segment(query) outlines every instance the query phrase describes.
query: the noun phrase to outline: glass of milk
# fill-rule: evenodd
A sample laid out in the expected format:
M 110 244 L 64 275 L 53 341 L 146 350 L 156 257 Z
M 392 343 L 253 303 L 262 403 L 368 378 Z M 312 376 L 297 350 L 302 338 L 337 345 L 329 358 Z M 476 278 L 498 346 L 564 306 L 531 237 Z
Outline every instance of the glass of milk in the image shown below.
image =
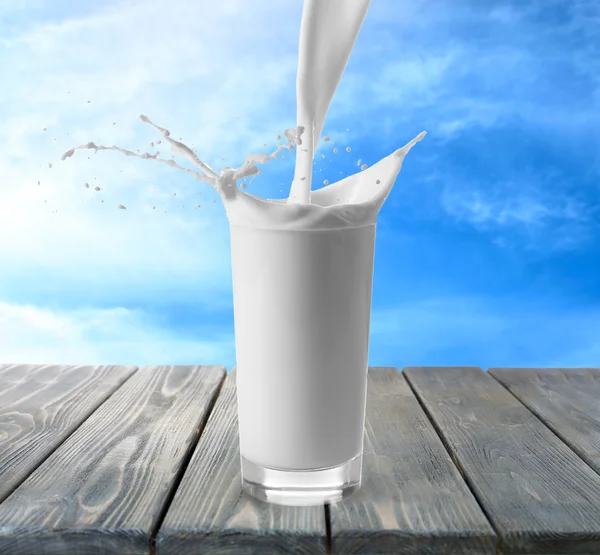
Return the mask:
M 79 149 L 112 150 L 165 164 L 194 175 L 199 180 L 210 184 L 221 197 L 230 223 L 237 364 L 237 392 L 242 480 L 245 491 L 264 501 L 290 505 L 307 505 L 338 501 L 360 487 L 361 477 L 376 218 L 393 186 L 407 152 L 425 136 L 425 132 L 372 166 L 316 191 L 311 190 L 314 157 L 329 105 L 345 68 L 371 0 L 304 0 L 300 36 L 297 83 L 297 127 L 283 132 L 290 144 L 280 146 L 271 154 L 251 154 L 240 168 L 225 168 L 218 173 L 200 159 L 190 147 L 172 138 L 170 131 L 155 124 L 144 114 L 139 118 L 156 128 L 174 151 L 199 168 L 197 172 L 151 153 L 138 154 L 113 145 L 109 147 L 90 142 L 63 153 L 63 161 Z M 237 181 L 260 172 L 255 165 L 273 160 L 282 148 L 291 149 L 292 142 L 298 145 L 294 178 L 288 202 L 260 198 L 238 189 Z
M 372 225 L 320 230 L 288 230 L 230 225 L 237 369 L 237 392 L 242 480 L 243 488 L 251 495 L 265 501 L 289 505 L 307 505 L 338 501 L 360 487 L 361 477 L 375 236 L 376 226 Z

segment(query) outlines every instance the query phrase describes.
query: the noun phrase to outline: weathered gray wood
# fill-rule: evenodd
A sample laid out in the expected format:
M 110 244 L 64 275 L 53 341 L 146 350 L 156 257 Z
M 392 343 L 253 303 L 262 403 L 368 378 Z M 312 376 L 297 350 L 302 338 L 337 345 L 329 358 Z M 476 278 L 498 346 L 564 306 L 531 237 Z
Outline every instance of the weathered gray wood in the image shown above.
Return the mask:
M 4 499 L 136 370 L 136 366 L 86 366 L 8 364 L 0 366 L 0 502 Z
M 62 555 L 117 554 L 149 553 L 150 539 L 175 488 L 215 399 L 225 374 L 225 367 L 177 366 L 151 366 L 140 370 L 114 394 L 39 467 L 19 488 L 0 505 L 0 553 L 14 555 L 29 554 Z
M 490 375 L 475 367 L 404 368 L 405 375 L 433 420 L 475 495 L 501 538 L 501 551 L 505 554 L 565 554 L 600 553 L 600 477 L 523 405 Z
M 491 368 L 488 372 L 508 388 L 513 394 L 535 414 L 596 471 L 600 474 L 600 368 L 554 368 L 550 369 L 518 368 Z
M 376 367 L 369 369 L 362 486 L 358 492 L 331 507 L 332 523 L 332 552 L 336 554 L 348 553 L 359 554 L 415 554 L 422 555 L 446 553 L 461 554 L 495 554 L 497 542 L 496 534 L 484 515 L 402 375 L 396 368 Z
M 324 507 L 289 507 L 260 502 L 242 492 L 241 483 L 239 441 L 237 422 L 237 407 L 234 369 L 228 377 L 157 537 L 156 543 L 157 555 L 197 555 L 201 553 L 239 555 L 300 554 L 313 555 L 325 552 L 325 534 Z

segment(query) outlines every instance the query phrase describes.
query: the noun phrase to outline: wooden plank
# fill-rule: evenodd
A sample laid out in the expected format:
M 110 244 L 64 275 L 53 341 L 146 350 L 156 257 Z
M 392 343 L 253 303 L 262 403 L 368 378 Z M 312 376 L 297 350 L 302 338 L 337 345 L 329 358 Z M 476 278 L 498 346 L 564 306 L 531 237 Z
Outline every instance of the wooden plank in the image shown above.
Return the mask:
M 491 368 L 488 372 L 499 381 L 549 427 L 585 461 L 600 474 L 600 368 L 545 368 L 541 369 L 529 368 Z
M 0 502 L 4 499 L 126 380 L 135 372 L 137 366 L 77 366 L 57 365 L 5 364 L 0 367 Z
M 323 507 L 298 507 L 282 506 L 260 502 L 242 492 L 241 482 L 235 375 L 235 368 L 229 375 L 176 494 L 157 537 L 156 544 L 157 555 L 196 555 L 200 553 L 240 555 L 259 553 L 263 555 L 287 553 L 313 555 L 325 552 L 325 527 Z
M 161 519 L 217 395 L 225 373 L 224 367 L 190 366 L 151 366 L 140 370 L 106 402 L 37 469 L 17 490 L 0 505 L 0 553 L 58 555 L 79 554 L 145 554 L 149 552 L 151 535 Z
M 600 477 L 523 405 L 490 375 L 476 367 L 412 367 L 404 369 L 404 374 L 431 417 L 475 495 L 501 538 L 501 551 L 505 554 L 579 554 L 600 552 Z
M 495 533 L 463 479 L 402 375 L 396 368 L 376 367 L 369 369 L 362 486 L 360 490 L 342 502 L 332 505 L 332 552 L 336 554 L 433 554 L 446 553 L 483 555 L 496 553 L 497 538 Z

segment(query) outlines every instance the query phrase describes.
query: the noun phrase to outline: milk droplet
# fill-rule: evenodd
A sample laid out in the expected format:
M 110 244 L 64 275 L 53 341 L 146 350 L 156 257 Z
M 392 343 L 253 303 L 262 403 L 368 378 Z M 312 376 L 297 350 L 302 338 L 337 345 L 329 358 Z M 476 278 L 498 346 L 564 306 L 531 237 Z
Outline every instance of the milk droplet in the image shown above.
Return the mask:
M 199 204 L 198 203 L 197 208 L 201 208 L 201 205 Z
M 323 182 L 324 185 L 328 185 L 329 184 L 329 180 L 325 179 Z
M 161 144 L 163 142 L 161 140 L 157 140 L 157 144 Z
M 380 184 L 380 180 L 378 178 L 376 181 L 376 184 Z
M 86 187 L 84 188 L 89 188 L 89 186 L 90 188 L 89 183 L 85 182 L 84 186 Z
M 357 166 L 360 166 L 361 165 L 361 161 L 363 160 L 359 159 L 357 162 Z
M 325 158 L 325 154 L 322 154 L 321 156 L 324 160 Z
M 277 135 L 276 138 L 276 140 L 279 140 L 277 141 L 281 140 L 281 135 Z
M 305 181 L 306 179 L 306 177 L 301 177 L 301 181 Z
M 116 122 L 113 122 L 112 125 L 116 125 Z
M 101 203 L 104 203 L 104 200 L 101 200 Z
M 120 204 L 118 205 L 118 209 L 122 209 L 124 210 L 127 208 L 124 205 Z
M 150 146 L 153 147 L 154 147 L 154 142 L 150 142 Z
M 87 103 L 91 103 L 90 99 L 89 101 L 88 99 Z
M 361 170 L 366 170 L 368 166 L 367 164 L 363 164 L 361 167 Z
M 327 136 L 323 138 L 323 141 L 326 142 L 330 141 L 330 137 L 328 136 Z
M 335 153 L 339 152 L 338 151 L 337 147 L 333 149 L 333 152 Z
M 44 126 L 43 131 L 46 131 L 48 129 L 45 127 Z
M 52 164 L 50 163 L 48 163 L 48 167 L 51 168 L 52 168 Z
M 94 188 L 96 191 L 100 191 L 101 189 L 101 188 L 97 186 Z
M 349 147 L 346 147 L 346 151 L 349 152 L 351 151 L 351 147 L 347 146 Z
M 37 181 L 38 187 L 40 185 L 40 181 Z
M 153 206 L 152 208 L 154 211 L 155 207 L 155 206 Z
M 216 203 L 216 200 L 212 199 L 214 200 L 211 202 Z

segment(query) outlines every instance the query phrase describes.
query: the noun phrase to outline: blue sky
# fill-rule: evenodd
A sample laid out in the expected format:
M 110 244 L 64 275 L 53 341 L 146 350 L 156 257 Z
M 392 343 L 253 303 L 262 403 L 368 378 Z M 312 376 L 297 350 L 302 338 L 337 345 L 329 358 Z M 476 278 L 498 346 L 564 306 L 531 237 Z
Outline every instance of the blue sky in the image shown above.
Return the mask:
M 295 124 L 295 74 L 301 2 L 268 0 L 81 2 L 66 0 L 4 0 L 0 7 L 0 348 L 0 362 L 119 364 L 235 364 L 228 222 L 215 193 L 184 174 L 152 162 L 126 158 L 115 152 L 83 153 L 61 163 L 60 156 L 67 148 L 90 141 L 144 150 L 159 136 L 137 118 L 142 112 L 196 149 L 214 167 L 240 163 L 247 153 L 271 151 L 279 130 Z M 339 146 L 352 146 L 351 154 L 323 143 L 317 154 L 315 185 L 356 172 L 358 158 L 371 165 L 426 129 L 429 135 L 408 154 L 394 189 L 380 213 L 377 235 L 370 351 L 371 365 L 598 366 L 600 358 L 600 35 L 600 4 L 594 0 L 471 1 L 459 0 L 373 0 L 323 131 Z M 294 158 L 290 154 L 271 164 L 249 185 L 248 192 L 274 198 L 288 196 Z

